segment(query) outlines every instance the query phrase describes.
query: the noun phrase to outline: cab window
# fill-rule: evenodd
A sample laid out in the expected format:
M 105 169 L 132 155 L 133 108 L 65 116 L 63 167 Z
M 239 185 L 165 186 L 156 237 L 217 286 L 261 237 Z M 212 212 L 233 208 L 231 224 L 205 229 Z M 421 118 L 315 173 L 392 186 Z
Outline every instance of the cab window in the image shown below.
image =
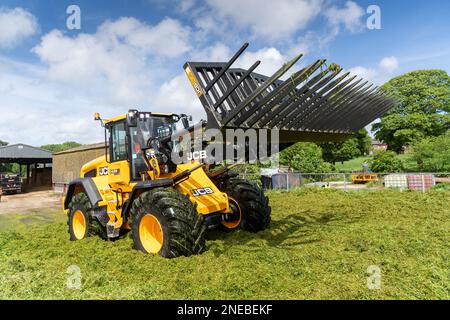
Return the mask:
M 111 162 L 119 161 L 127 159 L 126 133 L 125 122 L 121 122 L 112 125 L 110 130 L 111 142 Z

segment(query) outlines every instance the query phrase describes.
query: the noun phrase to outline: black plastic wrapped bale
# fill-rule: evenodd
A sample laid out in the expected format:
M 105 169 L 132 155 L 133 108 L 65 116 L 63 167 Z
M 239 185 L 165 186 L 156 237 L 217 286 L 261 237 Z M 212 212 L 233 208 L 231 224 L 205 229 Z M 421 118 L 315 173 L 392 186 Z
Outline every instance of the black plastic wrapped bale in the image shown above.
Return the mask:
M 279 79 L 289 71 L 303 55 L 299 55 L 284 65 L 270 77 L 253 72 L 261 62 L 255 62 L 248 70 L 231 67 L 248 46 L 247 42 L 228 62 L 186 62 L 184 69 L 207 114 L 207 128 L 225 129 L 230 128 L 279 130 L 280 143 L 289 144 L 300 141 L 309 141 L 313 142 L 345 140 L 395 106 L 398 102 L 393 98 L 383 93 L 376 87 L 364 80 L 345 72 L 336 64 L 327 65 L 325 60 L 318 60 L 287 77 L 284 81 Z

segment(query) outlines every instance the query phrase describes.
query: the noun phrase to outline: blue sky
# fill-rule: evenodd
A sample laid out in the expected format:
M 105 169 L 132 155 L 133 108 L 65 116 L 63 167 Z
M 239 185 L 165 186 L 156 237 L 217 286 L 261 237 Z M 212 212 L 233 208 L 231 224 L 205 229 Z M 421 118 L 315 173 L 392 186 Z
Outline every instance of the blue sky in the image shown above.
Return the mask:
M 98 111 L 106 117 L 121 113 L 133 107 L 153 111 L 189 112 L 197 119 L 204 117 L 203 110 L 182 71 L 182 64 L 188 60 L 226 60 L 247 40 L 251 45 L 238 64 L 246 68 L 257 60 L 263 60 L 258 72 L 271 73 L 297 53 L 306 53 L 298 65 L 323 57 L 379 85 L 393 77 L 415 69 L 443 69 L 450 72 L 450 1 L 410 1 L 396 0 L 376 1 L 304 0 L 259 1 L 255 0 L 202 1 L 198 0 L 176 1 L 150 0 L 122 1 L 64 1 L 60 0 L 24 1 L 2 0 L 0 4 L 0 140 L 38 145 L 74 140 L 86 143 L 101 141 L 103 131 L 91 120 L 93 112 Z M 66 8 L 73 3 L 81 8 L 81 30 L 68 30 L 66 26 Z M 368 5 L 378 5 L 381 11 L 381 30 L 369 30 L 366 26 Z

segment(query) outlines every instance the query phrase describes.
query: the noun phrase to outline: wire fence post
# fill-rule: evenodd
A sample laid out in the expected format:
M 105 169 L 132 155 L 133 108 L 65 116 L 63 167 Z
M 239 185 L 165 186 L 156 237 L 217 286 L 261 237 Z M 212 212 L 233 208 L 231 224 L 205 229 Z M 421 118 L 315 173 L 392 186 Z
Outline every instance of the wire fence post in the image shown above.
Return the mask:
M 347 189 L 347 182 L 346 175 L 344 172 L 343 174 L 344 180 L 343 178 L 344 182 L 344 188 Z

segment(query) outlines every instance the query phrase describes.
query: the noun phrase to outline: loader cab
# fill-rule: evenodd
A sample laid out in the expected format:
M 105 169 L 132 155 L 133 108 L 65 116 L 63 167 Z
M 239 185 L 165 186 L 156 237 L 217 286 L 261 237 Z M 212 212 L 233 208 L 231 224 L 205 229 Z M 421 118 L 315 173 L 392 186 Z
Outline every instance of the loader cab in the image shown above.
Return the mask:
M 141 179 L 140 173 L 148 170 L 142 153 L 145 148 L 150 147 L 146 144 L 153 138 L 160 138 L 170 137 L 176 129 L 177 122 L 180 120 L 180 116 L 173 114 L 164 114 L 145 112 L 139 112 L 136 110 L 130 110 L 127 114 L 108 120 L 105 124 L 106 133 L 105 137 L 108 141 L 110 146 L 106 154 L 110 166 L 122 168 L 116 168 L 116 172 L 122 170 L 126 170 L 125 166 L 129 167 L 129 177 L 130 181 L 137 181 Z M 126 178 L 121 173 L 122 179 Z

